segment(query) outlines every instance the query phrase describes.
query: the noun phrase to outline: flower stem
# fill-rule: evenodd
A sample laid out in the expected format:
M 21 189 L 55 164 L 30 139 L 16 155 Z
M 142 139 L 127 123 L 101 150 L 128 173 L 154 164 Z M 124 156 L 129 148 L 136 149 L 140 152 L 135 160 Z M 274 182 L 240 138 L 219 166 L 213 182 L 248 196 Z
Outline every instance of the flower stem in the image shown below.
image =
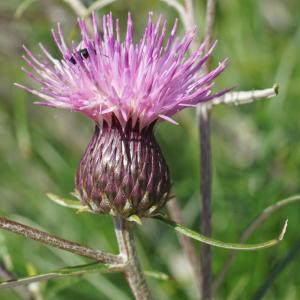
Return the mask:
M 125 273 L 127 280 L 134 295 L 136 300 L 151 300 L 152 298 L 151 294 L 146 281 L 139 262 L 134 242 L 133 234 L 130 228 L 130 222 L 126 221 L 124 218 L 115 216 L 114 220 L 116 235 L 120 251 L 120 255 L 122 256 L 126 263 L 125 268 Z

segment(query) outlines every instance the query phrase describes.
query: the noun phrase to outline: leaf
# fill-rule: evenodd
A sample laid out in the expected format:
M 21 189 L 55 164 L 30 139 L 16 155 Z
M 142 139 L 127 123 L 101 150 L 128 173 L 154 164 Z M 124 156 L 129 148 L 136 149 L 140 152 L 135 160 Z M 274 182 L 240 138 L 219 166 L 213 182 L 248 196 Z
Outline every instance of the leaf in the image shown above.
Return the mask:
M 171 227 L 176 231 L 189 237 L 200 242 L 213 246 L 226 249 L 239 250 L 243 250 L 247 251 L 256 250 L 267 248 L 275 245 L 280 242 L 283 238 L 287 228 L 288 220 L 286 220 L 282 229 L 278 237 L 277 238 L 263 243 L 257 244 L 247 244 L 231 243 L 227 243 L 207 237 L 196 232 L 182 225 L 178 224 L 170 219 L 163 216 L 159 215 L 154 217 L 154 218 L 159 220 L 165 223 Z
M 0 282 L 0 289 L 5 288 L 11 288 L 32 283 L 33 282 L 37 282 L 57 278 L 69 276 L 74 276 L 83 275 L 87 273 L 96 272 L 104 273 L 109 272 L 117 272 L 123 270 L 123 265 L 116 265 L 102 264 L 97 262 L 83 265 L 76 266 L 63 268 L 47 273 L 22 278 L 14 280 L 11 280 Z
M 48 193 L 46 194 L 48 198 L 57 204 L 62 206 L 78 210 L 78 212 L 92 212 L 88 207 L 83 205 L 76 199 L 70 199 L 64 198 L 52 193 Z
M 141 218 L 137 215 L 132 215 L 128 217 L 127 220 L 133 222 L 137 223 L 138 225 L 142 225 L 142 223 Z
M 160 280 L 170 280 L 170 276 L 167 274 L 161 272 L 155 271 L 145 270 L 144 273 L 146 276 L 154 278 Z

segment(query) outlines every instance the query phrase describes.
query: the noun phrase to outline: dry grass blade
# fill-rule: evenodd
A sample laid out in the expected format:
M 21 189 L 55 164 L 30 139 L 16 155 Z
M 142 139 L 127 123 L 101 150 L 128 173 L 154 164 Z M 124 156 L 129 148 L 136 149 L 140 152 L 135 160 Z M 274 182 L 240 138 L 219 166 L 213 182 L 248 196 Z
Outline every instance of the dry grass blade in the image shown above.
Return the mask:
M 279 86 L 280 85 L 276 84 L 271 88 L 270 88 L 262 90 L 244 91 L 234 92 L 230 92 L 220 97 L 215 98 L 211 102 L 212 105 L 226 104 L 235 105 L 241 105 L 251 103 L 259 100 L 272 98 L 278 95 L 279 90 Z

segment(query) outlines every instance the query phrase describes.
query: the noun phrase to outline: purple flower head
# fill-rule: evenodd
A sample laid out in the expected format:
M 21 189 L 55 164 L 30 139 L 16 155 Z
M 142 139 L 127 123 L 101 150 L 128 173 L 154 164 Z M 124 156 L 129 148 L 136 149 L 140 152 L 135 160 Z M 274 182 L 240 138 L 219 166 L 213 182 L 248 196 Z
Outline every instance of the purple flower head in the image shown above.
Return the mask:
M 17 84 L 19 86 L 42 99 L 38 104 L 51 107 L 63 108 L 82 113 L 100 124 L 103 120 L 110 124 L 115 116 L 124 129 L 130 119 L 133 127 L 138 123 L 140 130 L 159 119 L 167 120 L 174 123 L 172 116 L 182 109 L 207 101 L 223 93 L 212 95 L 211 90 L 215 78 L 226 68 L 226 61 L 222 61 L 214 70 L 207 74 L 200 72 L 211 54 L 215 45 L 205 54 L 205 42 L 194 52 L 188 56 L 189 47 L 195 35 L 195 30 L 188 33 L 178 40 L 175 36 L 177 25 L 176 20 L 169 36 L 167 36 L 167 23 L 160 17 L 154 24 L 151 12 L 143 37 L 138 43 L 133 43 L 133 26 L 130 12 L 128 16 L 125 40 L 121 42 L 119 20 L 114 21 L 111 13 L 103 17 L 103 36 L 98 30 L 95 12 L 92 18 L 94 31 L 92 37 L 88 34 L 86 25 L 83 20 L 78 20 L 82 38 L 78 45 L 74 44 L 69 48 L 65 42 L 60 24 L 58 24 L 58 34 L 52 31 L 55 43 L 62 54 L 63 59 L 56 59 L 40 44 L 43 56 L 38 59 L 24 46 L 26 54 L 24 58 L 33 71 L 23 70 L 42 87 L 39 91 Z

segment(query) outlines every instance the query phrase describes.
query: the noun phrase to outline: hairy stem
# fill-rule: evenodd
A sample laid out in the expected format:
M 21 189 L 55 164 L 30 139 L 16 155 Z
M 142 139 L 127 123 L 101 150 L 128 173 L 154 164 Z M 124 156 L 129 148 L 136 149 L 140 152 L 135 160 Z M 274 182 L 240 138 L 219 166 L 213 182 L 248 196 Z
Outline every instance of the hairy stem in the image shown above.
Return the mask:
M 181 234 L 177 234 L 178 238 L 183 249 L 187 257 L 191 267 L 193 274 L 193 280 L 194 278 L 200 297 L 202 294 L 202 284 L 201 286 L 202 279 L 202 275 L 200 266 L 198 258 L 194 247 L 192 243 L 191 239 Z M 167 203 L 170 214 L 172 218 L 175 222 L 180 224 L 184 224 L 184 222 L 180 206 L 176 198 L 174 198 Z
M 96 260 L 100 262 L 113 264 L 113 263 L 117 264 L 122 263 L 122 259 L 119 256 L 104 252 L 99 250 L 95 250 L 67 240 L 51 235 L 47 233 L 20 223 L 6 219 L 7 218 L 0 217 L 0 228 L 9 231 L 16 233 L 30 239 L 35 240 L 53 247 L 68 251 L 83 256 Z
M 126 278 L 134 295 L 135 299 L 140 300 L 151 300 L 152 298 L 151 294 L 146 281 L 138 259 L 136 250 L 134 242 L 133 234 L 130 227 L 131 224 L 122 217 L 114 217 L 114 221 L 116 234 L 121 256 L 126 264 L 125 267 L 125 272 Z

